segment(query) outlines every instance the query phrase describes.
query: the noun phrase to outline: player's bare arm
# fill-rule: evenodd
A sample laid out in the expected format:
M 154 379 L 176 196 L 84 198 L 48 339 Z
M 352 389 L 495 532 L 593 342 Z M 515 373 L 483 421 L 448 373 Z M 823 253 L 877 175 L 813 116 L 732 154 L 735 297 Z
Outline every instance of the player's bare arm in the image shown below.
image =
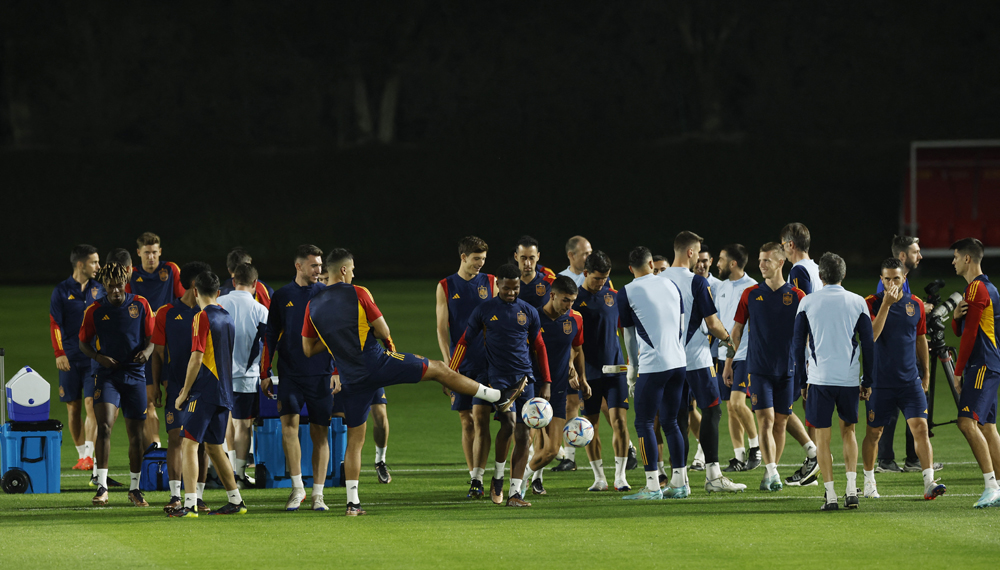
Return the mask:
M 436 329 L 438 345 L 441 352 L 443 361 L 447 362 L 451 359 L 450 349 L 449 326 L 449 313 L 447 301 L 443 286 L 438 282 L 436 289 Z
M 918 368 L 921 379 L 922 388 L 925 393 L 929 391 L 930 361 L 928 343 L 925 335 L 918 335 L 916 341 L 916 351 Z
M 585 359 L 582 345 L 576 347 L 572 347 L 572 354 L 570 372 L 571 370 L 570 386 L 574 389 L 580 389 L 584 399 L 588 399 L 592 396 L 592 391 L 587 381 L 585 373 Z M 574 375 L 575 370 L 579 372 Z
M 153 343 L 151 341 L 152 336 L 147 336 L 145 339 L 146 347 L 136 355 L 133 360 L 134 363 L 145 364 L 150 357 L 153 351 L 154 347 Z
M 151 364 L 152 384 L 147 386 L 147 395 L 154 402 L 154 406 L 158 408 L 163 407 L 163 402 L 161 386 L 162 378 L 162 368 L 164 361 L 165 346 L 161 345 L 154 345 L 154 349 L 151 358 Z
M 179 410 L 183 409 L 185 403 L 196 380 L 203 362 L 204 354 L 199 351 L 192 351 L 190 356 L 186 373 L 184 386 L 181 389 L 175 402 L 175 408 Z
M 730 330 L 732 348 L 730 352 L 733 356 L 727 356 L 724 367 L 723 374 L 723 380 L 728 387 L 732 386 L 734 377 L 733 366 L 733 360 L 736 351 L 741 343 L 743 333 L 745 325 L 739 322 L 735 322 L 731 332 Z
M 89 343 L 81 341 L 79 344 L 80 351 L 88 357 L 98 362 L 98 364 L 105 368 L 116 369 L 119 367 L 119 363 L 114 359 L 105 355 L 101 354 L 92 348 Z
M 320 353 L 326 348 L 319 337 L 310 337 L 302 336 L 302 343 L 304 355 L 308 358 Z M 268 378 L 268 384 L 270 384 L 270 380 Z M 263 379 L 262 384 L 263 386 Z
M 873 322 L 873 332 L 874 340 L 878 339 L 887 319 L 891 305 L 902 299 L 903 295 L 902 289 L 894 284 L 890 284 L 885 290 L 882 304 Z
M 728 345 L 732 345 L 731 335 L 725 328 L 716 314 L 710 316 L 705 318 L 704 321 L 710 334 L 721 342 Z

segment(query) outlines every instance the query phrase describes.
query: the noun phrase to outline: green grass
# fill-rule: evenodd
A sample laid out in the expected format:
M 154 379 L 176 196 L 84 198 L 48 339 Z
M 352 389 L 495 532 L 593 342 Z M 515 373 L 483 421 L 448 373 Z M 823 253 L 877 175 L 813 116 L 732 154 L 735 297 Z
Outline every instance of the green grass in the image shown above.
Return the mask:
M 734 474 L 733 480 L 749 485 L 748 493 L 734 496 L 706 496 L 703 473 L 691 473 L 693 496 L 687 500 L 637 504 L 620 500 L 620 493 L 588 493 L 591 471 L 545 474 L 548 497 L 531 497 L 532 509 L 516 510 L 465 499 L 468 478 L 460 448 L 458 421 L 437 384 L 394 386 L 388 390 L 391 429 L 388 458 L 394 477 L 390 486 L 378 485 L 372 467 L 375 447 L 367 443 L 360 492 L 369 516 L 351 520 L 342 516 L 343 489 L 326 490 L 331 513 L 282 512 L 287 490 L 244 490 L 250 513 L 242 517 L 169 520 L 159 508 L 168 498 L 165 492 L 147 493 L 152 509 L 128 507 L 124 491 L 113 491 L 109 508 L 91 508 L 87 477 L 69 469 L 77 459 L 67 429 L 63 432 L 61 495 L 0 495 L 0 563 L 5 568 L 217 567 L 238 562 L 251 567 L 324 566 L 356 563 L 392 567 L 552 566 L 692 566 L 718 563 L 739 567 L 840 567 L 873 563 L 888 567 L 994 566 L 1000 550 L 1000 509 L 972 510 L 983 481 L 964 440 L 952 424 L 934 429 L 935 459 L 947 463 L 940 476 L 949 493 L 933 502 L 922 501 L 920 474 L 881 474 L 878 480 L 883 499 L 864 500 L 857 512 L 819 513 L 821 487 L 790 488 L 774 495 L 756 491 L 763 470 Z M 7 349 L 6 376 L 29 363 L 53 385 L 52 415 L 65 423 L 65 408 L 57 399 L 57 375 L 48 340 L 46 312 L 50 288 L 0 288 L 0 345 Z M 433 281 L 368 282 L 400 349 L 439 358 L 434 329 Z M 127 480 L 124 429 L 115 430 L 110 471 Z M 955 405 L 943 385 L 937 400 L 937 422 L 955 418 Z M 780 471 L 787 476 L 804 457 L 794 441 L 786 449 Z M 226 499 L 223 490 L 208 490 L 205 499 L 215 507 Z M 733 451 L 723 428 L 719 455 L 726 461 Z M 871 281 L 846 283 L 853 291 L 869 292 Z M 601 429 L 606 454 L 610 452 L 610 434 L 605 424 Z M 843 466 L 835 467 L 838 491 L 844 488 Z M 628 472 L 631 484 L 641 486 L 641 470 Z M 904 440 L 901 426 L 895 443 L 900 458 Z M 961 290 L 963 283 L 951 280 L 945 291 Z

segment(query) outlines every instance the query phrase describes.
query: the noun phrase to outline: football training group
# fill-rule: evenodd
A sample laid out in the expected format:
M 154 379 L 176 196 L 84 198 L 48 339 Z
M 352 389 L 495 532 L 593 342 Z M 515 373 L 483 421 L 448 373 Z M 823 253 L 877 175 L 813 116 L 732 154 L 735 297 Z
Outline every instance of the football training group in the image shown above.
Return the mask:
M 344 468 L 347 516 L 365 515 L 358 489 L 367 422 L 373 420 L 376 478 L 386 485 L 392 480 L 386 461 L 388 426 L 386 386 L 432 380 L 440 383 L 458 417 L 470 485 L 455 492 L 509 507 L 530 507 L 528 495 L 546 495 L 542 472 L 577 470 L 577 447 L 583 447 L 594 477 L 590 492 L 619 492 L 625 500 L 681 500 L 692 495 L 687 470 L 705 470 L 705 493 L 741 493 L 747 486 L 733 482 L 725 473 L 763 468 L 759 491 L 775 494 L 788 486 L 825 485 L 822 511 L 859 508 L 859 497 L 879 498 L 875 471 L 898 470 L 888 440 L 902 411 L 911 441 L 904 470 L 922 472 L 923 498 L 931 500 L 947 492 L 936 478 L 927 420 L 929 369 L 925 303 L 910 291 L 907 275 L 922 260 L 917 238 L 896 236 L 871 296 L 864 298 L 842 288 L 846 262 L 834 252 L 810 259 L 810 233 L 802 223 L 790 223 L 777 232 L 778 240 L 751 248 L 735 243 L 710 251 L 698 234 L 684 230 L 675 236 L 669 258 L 640 245 L 627 254 L 631 281 L 616 291 L 609 279 L 613 261 L 580 235 L 564 244 L 569 266 L 558 274 L 539 264 L 539 242 L 522 236 L 491 275 L 483 272 L 489 247 L 480 237 L 466 236 L 458 242 L 459 271 L 439 281 L 436 291 L 437 338 L 442 360 L 396 351 L 387 321 L 368 289 L 354 284 L 355 260 L 349 250 L 300 245 L 294 252 L 295 280 L 275 291 L 260 281 L 249 253 L 240 247 L 228 253 L 225 282 L 205 262 L 163 262 L 160 237 L 146 232 L 137 239 L 138 265 L 127 249 L 113 249 L 102 262 L 95 247 L 80 244 L 71 250 L 72 276 L 57 286 L 51 298 L 50 330 L 71 434 L 80 457 L 73 469 L 92 470 L 93 505 L 108 504 L 108 487 L 122 485 L 108 477 L 111 432 L 121 410 L 128 438 L 129 503 L 148 507 L 139 483 L 143 451 L 160 443 L 159 407 L 166 425 L 170 517 L 247 513 L 241 494 L 254 481 L 245 473 L 260 397 L 275 398 L 292 487 L 285 509 L 296 511 L 307 498 L 301 471 L 300 419 L 308 418 L 313 467 L 312 510 L 327 511 L 323 490 L 331 451 L 327 436 L 334 416 L 348 427 Z M 983 243 L 969 237 L 952 244 L 954 270 L 969 283 L 953 315 L 953 329 L 962 338 L 954 373 L 960 393 L 958 425 L 983 473 L 985 488 L 975 508 L 1000 506 L 1000 438 L 995 427 L 1000 361 L 994 322 L 999 293 L 981 269 Z M 229 499 L 214 511 L 201 499 L 210 463 Z M 783 478 L 778 470 L 788 433 L 805 455 L 800 467 Z M 835 415 L 843 445 L 845 476 L 838 494 L 831 448 Z M 614 476 L 609 486 L 599 432 L 602 415 L 612 433 Z M 719 463 L 721 405 L 725 405 L 735 458 Z M 863 400 L 866 426 L 861 447 L 864 485 L 857 487 L 858 442 L 855 430 Z M 745 271 L 754 251 L 763 283 L 756 282 Z M 645 478 L 633 488 L 626 473 L 641 464 Z M 632 443 L 627 425 L 630 407 L 638 442 Z M 793 410 L 801 399 L 805 424 Z

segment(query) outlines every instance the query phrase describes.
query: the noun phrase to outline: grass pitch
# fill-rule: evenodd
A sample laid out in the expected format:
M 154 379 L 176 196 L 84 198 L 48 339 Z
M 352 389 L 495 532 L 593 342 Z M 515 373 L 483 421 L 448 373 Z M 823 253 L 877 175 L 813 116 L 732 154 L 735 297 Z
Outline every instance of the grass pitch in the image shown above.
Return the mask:
M 63 432 L 61 495 L 0 495 L 0 564 L 3 568 L 292 567 L 315 567 L 350 564 L 393 567 L 467 568 L 486 565 L 548 567 L 685 567 L 690 566 L 839 568 L 873 563 L 883 567 L 940 567 L 995 568 L 1000 550 L 1000 509 L 974 510 L 972 506 L 982 490 L 982 477 L 964 440 L 953 424 L 934 428 L 934 458 L 947 464 L 939 474 L 949 493 L 933 502 L 923 501 L 920 473 L 878 474 L 880 500 L 862 500 L 860 510 L 820 513 L 822 487 L 788 488 L 776 494 L 757 491 L 764 469 L 731 475 L 749 488 L 745 494 L 721 496 L 704 493 L 704 473 L 691 473 L 692 497 L 681 501 L 624 502 L 617 492 L 587 493 L 593 476 L 582 459 L 579 472 L 545 474 L 546 497 L 530 497 L 531 509 L 509 509 L 466 499 L 468 477 L 460 447 L 458 419 L 436 383 L 390 387 L 388 391 L 391 428 L 387 461 L 393 472 L 392 484 L 378 485 L 374 472 L 374 444 L 366 445 L 360 492 L 368 516 L 355 519 L 343 517 L 344 489 L 326 489 L 327 513 L 282 511 L 288 490 L 247 490 L 242 493 L 250 511 L 246 516 L 167 519 L 160 508 L 168 499 L 166 491 L 146 493 L 151 509 L 131 508 L 123 490 L 113 490 L 109 507 L 92 508 L 88 475 L 70 469 L 77 459 L 67 428 Z M 0 288 L 0 345 L 7 349 L 7 377 L 26 364 L 37 369 L 53 386 L 52 415 L 66 423 L 65 408 L 57 399 L 57 375 L 48 339 L 47 314 L 50 287 Z M 439 358 L 434 332 L 433 281 L 368 282 L 401 350 Z M 123 425 L 114 434 L 110 470 L 113 477 L 128 481 Z M 789 475 L 805 456 L 791 438 L 778 471 Z M 937 400 L 936 421 L 955 418 L 955 405 L 942 383 Z M 612 474 L 610 433 L 607 424 L 601 426 L 608 474 Z M 720 455 L 724 464 L 732 452 L 723 417 Z M 213 508 L 225 501 L 224 490 L 207 490 L 204 498 Z M 834 467 L 838 493 L 845 487 L 843 465 Z M 627 472 L 634 487 L 643 485 L 641 469 Z M 846 283 L 853 291 L 868 292 L 873 282 Z M 904 436 L 900 425 L 896 440 L 897 457 L 902 461 Z M 945 291 L 962 290 L 964 283 L 952 280 Z

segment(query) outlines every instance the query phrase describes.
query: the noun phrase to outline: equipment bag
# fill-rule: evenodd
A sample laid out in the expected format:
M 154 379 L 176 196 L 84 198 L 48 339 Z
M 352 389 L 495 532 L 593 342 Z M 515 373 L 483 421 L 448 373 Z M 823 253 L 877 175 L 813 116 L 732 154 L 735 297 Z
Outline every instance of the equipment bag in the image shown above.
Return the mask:
M 169 489 L 168 479 L 167 460 L 167 448 L 154 448 L 146 451 L 143 457 L 141 466 L 139 488 L 143 491 L 164 491 Z

